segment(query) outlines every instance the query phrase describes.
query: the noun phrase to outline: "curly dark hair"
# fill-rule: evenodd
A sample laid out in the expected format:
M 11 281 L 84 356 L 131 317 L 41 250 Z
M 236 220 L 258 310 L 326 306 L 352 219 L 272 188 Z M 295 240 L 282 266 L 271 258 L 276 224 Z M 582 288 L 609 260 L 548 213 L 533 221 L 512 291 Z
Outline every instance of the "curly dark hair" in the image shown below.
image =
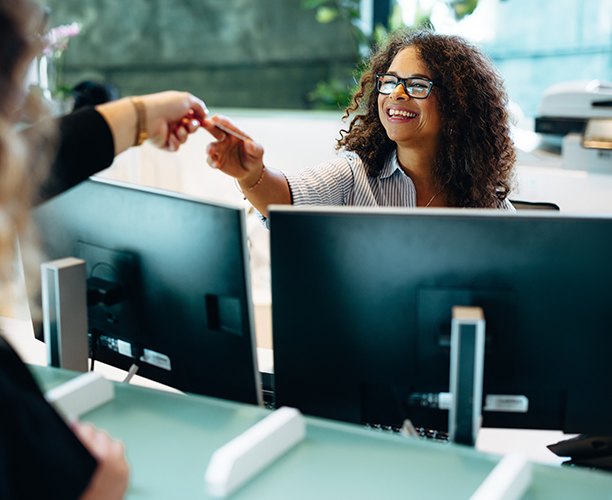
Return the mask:
M 515 152 L 510 135 L 509 115 L 506 107 L 507 97 L 502 80 L 489 59 L 478 49 L 460 37 L 437 34 L 430 30 L 403 31 L 393 35 L 383 47 L 373 54 L 363 73 L 350 105 L 345 110 L 345 120 L 352 112 L 357 112 L 350 122 L 348 130 L 342 130 L 336 147 L 356 152 L 363 160 L 370 176 L 379 176 L 387 158 L 397 145 L 388 137 L 378 115 L 378 94 L 375 87 L 375 74 L 386 72 L 397 54 L 407 47 L 414 47 L 424 63 L 431 72 L 442 124 L 440 132 L 439 148 L 433 169 L 434 180 L 443 188 L 448 206 L 458 207 L 494 207 L 507 197 L 512 187 Z

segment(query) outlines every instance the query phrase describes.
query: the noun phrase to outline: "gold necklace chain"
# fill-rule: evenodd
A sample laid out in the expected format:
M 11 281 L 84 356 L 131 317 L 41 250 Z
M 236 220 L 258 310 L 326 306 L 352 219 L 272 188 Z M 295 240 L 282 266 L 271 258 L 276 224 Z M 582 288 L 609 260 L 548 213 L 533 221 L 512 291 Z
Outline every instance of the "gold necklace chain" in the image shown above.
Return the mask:
M 424 208 L 425 208 L 429 207 L 434 200 L 443 190 L 443 188 L 438 191 L 438 192 L 433 195 L 425 206 Z

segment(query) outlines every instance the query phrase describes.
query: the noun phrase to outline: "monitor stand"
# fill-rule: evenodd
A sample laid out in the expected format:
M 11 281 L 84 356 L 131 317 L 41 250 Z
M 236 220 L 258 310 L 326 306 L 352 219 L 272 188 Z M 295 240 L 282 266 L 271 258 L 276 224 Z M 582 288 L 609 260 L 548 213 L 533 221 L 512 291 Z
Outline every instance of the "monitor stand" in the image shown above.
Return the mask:
M 450 372 L 449 440 L 456 443 L 474 446 L 481 423 L 482 408 L 485 328 L 484 311 L 478 307 L 463 307 L 455 306 L 452 310 Z

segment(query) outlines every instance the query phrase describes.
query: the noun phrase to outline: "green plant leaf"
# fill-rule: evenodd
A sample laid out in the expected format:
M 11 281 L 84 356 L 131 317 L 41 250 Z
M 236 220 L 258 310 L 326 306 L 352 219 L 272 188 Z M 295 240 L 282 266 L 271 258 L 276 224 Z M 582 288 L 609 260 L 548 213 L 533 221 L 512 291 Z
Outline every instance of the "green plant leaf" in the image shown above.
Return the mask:
M 461 0 L 452 2 L 452 7 L 454 11 L 455 18 L 458 20 L 464 19 L 463 18 L 472 14 L 478 5 L 478 0 Z
M 319 7 L 316 12 L 316 18 L 319 23 L 326 24 L 331 22 L 338 18 L 339 12 L 337 9 L 328 7 Z
M 347 81 L 336 78 L 333 78 L 328 81 L 322 81 L 318 82 L 314 90 L 308 93 L 307 98 L 313 105 L 314 108 L 319 109 L 337 110 L 346 108 L 350 102 L 353 91 L 353 86 Z

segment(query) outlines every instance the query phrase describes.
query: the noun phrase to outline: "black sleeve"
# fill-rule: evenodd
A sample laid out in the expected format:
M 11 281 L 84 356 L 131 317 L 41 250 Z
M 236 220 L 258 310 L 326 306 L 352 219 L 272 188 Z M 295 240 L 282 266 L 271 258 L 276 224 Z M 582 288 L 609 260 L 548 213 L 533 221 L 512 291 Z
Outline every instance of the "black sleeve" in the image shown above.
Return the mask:
M 40 188 L 39 202 L 52 197 L 76 185 L 96 173 L 110 166 L 114 159 L 114 143 L 111 130 L 102 116 L 92 107 L 85 107 L 59 119 L 59 145 L 47 179 Z
M 14 499 L 49 498 L 75 499 L 81 496 L 88 484 L 97 466 L 96 461 L 62 419 L 46 401 L 31 374 L 12 349 L 0 338 L 0 399 L 1 403 L 0 416 L 0 498 Z

